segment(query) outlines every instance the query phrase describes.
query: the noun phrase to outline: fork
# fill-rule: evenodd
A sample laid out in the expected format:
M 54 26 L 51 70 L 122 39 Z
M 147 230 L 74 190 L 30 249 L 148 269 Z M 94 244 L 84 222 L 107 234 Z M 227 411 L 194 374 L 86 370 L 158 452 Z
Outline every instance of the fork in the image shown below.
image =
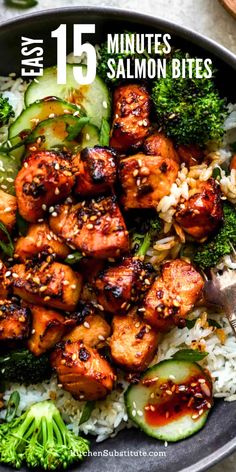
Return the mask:
M 236 270 L 225 270 L 222 275 L 218 273 L 211 271 L 211 279 L 205 282 L 204 291 L 204 295 L 205 299 L 208 304 L 217 308 L 222 308 L 224 311 L 236 337 Z

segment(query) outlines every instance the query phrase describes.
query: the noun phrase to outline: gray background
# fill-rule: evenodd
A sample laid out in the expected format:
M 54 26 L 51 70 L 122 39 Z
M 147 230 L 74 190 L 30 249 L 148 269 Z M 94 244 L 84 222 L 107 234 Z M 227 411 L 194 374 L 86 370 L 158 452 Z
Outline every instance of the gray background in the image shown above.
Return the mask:
M 167 19 L 194 30 L 207 36 L 213 39 L 226 47 L 236 54 L 236 22 L 222 7 L 217 0 L 86 0 L 56 0 L 56 2 L 49 0 L 38 0 L 38 6 L 30 10 L 25 11 L 7 8 L 3 4 L 3 0 L 1 0 L 0 11 L 0 21 L 24 14 L 24 12 L 46 9 L 54 7 L 80 5 L 114 6 L 138 11 Z M 236 453 L 233 456 L 214 467 L 208 472 L 236 472 Z

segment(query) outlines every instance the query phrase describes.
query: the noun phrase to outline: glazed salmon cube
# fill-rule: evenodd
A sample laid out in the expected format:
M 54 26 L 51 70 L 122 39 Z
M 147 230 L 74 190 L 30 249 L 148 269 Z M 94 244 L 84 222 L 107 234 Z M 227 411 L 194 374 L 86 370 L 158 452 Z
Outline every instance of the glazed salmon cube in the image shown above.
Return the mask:
M 0 342 L 18 341 L 22 341 L 28 338 L 30 330 L 30 325 L 31 321 L 29 309 L 21 306 L 10 300 L 0 300 Z
M 158 156 L 165 158 L 171 159 L 179 163 L 179 156 L 177 152 L 171 139 L 164 135 L 163 133 L 159 132 L 155 132 L 146 138 L 143 149 L 144 149 L 144 154 Z
M 73 163 L 73 167 L 77 170 L 75 171 L 76 179 L 75 192 L 79 195 L 83 197 L 93 196 L 98 194 L 102 194 L 108 191 L 111 191 L 114 186 L 116 179 L 116 161 L 117 157 L 115 151 L 111 149 L 98 146 L 91 148 L 86 148 L 81 151 L 79 155 L 75 156 Z
M 62 384 L 63 388 L 71 393 L 77 400 L 96 400 L 104 398 L 112 390 L 115 378 L 114 372 L 108 362 L 99 354 L 97 350 L 90 347 L 80 342 L 72 342 L 74 343 L 68 342 L 61 343 L 54 351 L 51 356 L 51 363 L 57 374 L 59 382 Z
M 56 262 L 49 262 L 45 261 L 44 263 L 28 265 L 22 264 L 14 265 L 11 270 L 12 272 L 13 292 L 27 302 L 38 305 L 42 305 L 60 309 L 66 311 L 73 311 L 78 303 L 82 286 L 82 279 L 81 275 L 74 271 L 67 265 Z
M 129 371 L 142 371 L 146 369 L 152 360 L 157 350 L 158 335 L 141 317 L 136 314 L 134 309 L 125 316 L 114 315 L 112 322 L 112 326 L 113 332 L 110 341 L 111 355 L 116 364 Z
M 18 207 L 20 215 L 28 222 L 35 222 L 45 217 L 47 211 L 50 207 L 63 200 L 69 195 L 75 182 L 75 178 L 72 173 L 70 160 L 62 154 L 50 151 L 35 152 L 29 155 L 17 175 L 15 182 L 15 187 Z
M 98 314 L 91 314 L 84 318 L 83 322 L 72 328 L 63 338 L 63 340 L 68 341 L 75 342 L 79 341 L 84 343 L 86 345 L 92 347 L 101 347 L 104 345 L 104 341 L 109 337 L 111 331 L 110 326 L 102 316 Z
M 100 197 L 95 200 L 91 200 L 73 205 L 61 205 L 56 208 L 57 216 L 52 216 L 49 222 L 51 229 L 69 245 L 75 248 L 88 256 L 98 258 L 118 257 L 129 250 L 129 243 L 128 234 L 123 217 L 117 204 L 115 197 Z
M 158 330 L 165 331 L 169 329 L 175 324 L 181 327 L 184 326 L 184 319 L 201 297 L 204 284 L 203 276 L 189 263 L 181 259 L 177 259 L 172 261 L 164 263 L 162 267 L 162 275 L 156 279 L 146 296 L 144 300 L 143 309 L 142 313 L 146 322 Z
M 177 178 L 179 166 L 174 160 L 157 156 L 148 156 L 140 153 L 122 160 L 120 163 L 120 171 L 119 173 L 121 184 L 123 191 L 122 202 L 125 209 L 152 208 L 156 208 L 159 202 L 162 198 L 170 193 L 171 187 Z
M 0 259 L 0 300 L 4 300 L 7 298 L 11 284 L 11 282 L 10 278 L 5 275 L 10 273 L 6 267 Z
M 9 233 L 10 232 L 11 232 L 16 222 L 17 200 L 15 196 L 8 194 L 2 190 L 0 188 L 0 222 L 4 224 Z M 0 233 L 1 237 L 5 237 L 1 230 Z
M 150 273 L 143 262 L 136 258 L 125 258 L 120 263 L 110 264 L 99 273 L 94 282 L 96 296 L 99 304 L 103 306 L 104 310 L 113 313 L 124 313 L 129 309 L 131 304 L 141 299 L 143 295 L 150 285 Z
M 134 149 L 138 149 L 142 144 L 149 131 L 150 121 L 149 115 L 150 113 L 150 98 L 147 90 L 145 86 L 138 84 L 126 84 L 118 87 L 115 90 L 113 98 L 114 107 L 113 114 L 112 133 L 110 141 L 110 145 L 122 153 L 125 153 Z
M 179 204 L 175 216 L 177 223 L 183 228 L 185 232 L 189 234 L 194 238 L 198 240 L 204 240 L 218 228 L 223 221 L 223 210 L 220 187 L 212 177 L 207 181 L 199 182 L 196 189 L 196 193 L 187 200 Z
M 41 253 L 49 254 L 53 254 L 60 259 L 65 259 L 70 251 L 68 247 L 54 234 L 46 223 L 38 223 L 30 225 L 26 236 L 23 236 L 18 239 L 15 245 L 15 258 L 19 258 L 21 261 L 25 261 Z
M 31 352 L 36 356 L 40 356 L 45 352 L 55 346 L 56 343 L 60 341 L 64 334 L 67 328 L 66 324 L 66 320 L 64 316 L 55 310 L 45 308 L 45 307 L 34 305 L 30 305 L 30 308 L 32 320 L 32 327 L 31 334 L 30 338 L 28 342 L 28 347 Z

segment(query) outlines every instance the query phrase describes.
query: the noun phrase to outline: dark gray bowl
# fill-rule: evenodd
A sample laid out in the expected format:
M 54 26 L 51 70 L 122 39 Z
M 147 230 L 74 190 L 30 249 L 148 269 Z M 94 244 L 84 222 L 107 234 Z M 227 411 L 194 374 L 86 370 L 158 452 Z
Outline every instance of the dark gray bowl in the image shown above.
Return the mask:
M 51 65 L 56 63 L 55 40 L 51 40 L 50 33 L 62 23 L 68 23 L 68 53 L 71 48 L 71 24 L 76 23 L 96 23 L 96 37 L 90 39 L 98 44 L 107 32 L 118 32 L 122 30 L 131 28 L 140 32 L 168 32 L 172 34 L 172 43 L 185 48 L 201 57 L 212 57 L 218 69 L 217 81 L 222 93 L 236 103 L 236 57 L 224 48 L 209 40 L 195 33 L 166 21 L 136 13 L 109 8 L 83 7 L 79 8 L 64 8 L 28 15 L 6 23 L 0 26 L 0 74 L 4 75 L 13 71 L 20 73 L 20 36 L 27 36 L 44 39 L 46 57 L 44 65 Z M 99 444 L 93 443 L 92 450 L 96 455 L 87 459 L 79 468 L 82 472 L 122 472 L 126 470 L 130 472 L 199 472 L 205 470 L 231 453 L 236 449 L 236 402 L 228 403 L 217 401 L 214 408 L 204 429 L 194 436 L 176 444 L 170 444 L 167 448 L 161 443 L 146 436 L 135 428 L 121 432 L 116 437 Z M 0 471 L 5 471 L 10 469 L 1 466 Z M 79 469 L 75 466 L 74 471 Z

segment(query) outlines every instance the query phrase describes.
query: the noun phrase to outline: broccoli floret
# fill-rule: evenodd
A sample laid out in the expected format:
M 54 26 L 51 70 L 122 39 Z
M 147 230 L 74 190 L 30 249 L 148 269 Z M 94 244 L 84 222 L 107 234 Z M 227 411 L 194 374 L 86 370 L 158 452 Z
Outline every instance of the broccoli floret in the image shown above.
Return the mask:
M 10 118 L 13 117 L 14 117 L 15 114 L 12 107 L 9 102 L 8 98 L 4 98 L 1 94 L 0 97 L 0 127 L 7 124 L 8 123 Z
M 89 451 L 89 442 L 81 437 L 77 437 L 73 432 L 68 430 L 57 407 L 50 401 L 43 401 L 33 405 L 24 413 L 20 417 L 16 418 L 9 423 L 0 426 L 0 462 L 19 468 L 24 462 L 29 467 L 37 467 L 46 470 L 54 470 L 60 468 L 66 468 L 73 463 L 84 458 L 85 454 Z M 1 434 L 1 430 L 5 433 Z
M 225 202 L 223 206 L 224 212 L 224 222 L 218 233 L 210 240 L 200 246 L 196 253 L 194 257 L 194 261 L 197 265 L 203 269 L 214 267 L 220 260 L 224 256 L 229 254 L 233 252 L 233 248 L 236 244 L 236 211 L 234 207 L 229 203 Z
M 139 229 L 132 229 L 131 234 L 131 244 L 136 256 L 145 256 L 152 243 L 154 239 L 162 229 L 162 224 L 160 218 L 158 216 L 148 219 L 141 223 Z
M 50 378 L 52 372 L 48 356 L 45 354 L 39 357 L 35 357 L 29 350 L 23 349 L 24 350 L 11 351 L 4 355 L 0 355 L 0 370 L 1 380 L 5 381 L 21 383 L 26 384 L 26 385 L 39 383 L 45 380 Z
M 213 78 L 196 78 L 196 67 L 193 66 L 193 78 L 186 77 L 172 78 L 172 63 L 169 59 L 167 63 L 167 70 L 165 78 L 161 78 L 155 82 L 152 91 L 152 99 L 155 106 L 158 123 L 169 137 L 173 138 L 177 144 L 191 144 L 196 143 L 200 145 L 204 145 L 210 141 L 220 141 L 224 133 L 223 125 L 226 114 L 226 109 L 225 100 L 220 98 L 219 94 L 215 86 Z M 179 51 L 174 53 L 170 59 L 177 58 L 182 59 L 189 58 L 188 54 Z
M 151 56 L 145 51 L 141 54 L 128 52 L 118 53 L 108 53 L 108 46 L 107 42 L 102 43 L 99 52 L 99 58 L 98 62 L 97 71 L 98 75 L 103 78 L 104 81 L 113 86 L 118 84 L 122 80 L 118 78 L 107 78 L 107 74 L 109 70 L 107 63 L 109 59 L 114 59 L 115 63 L 112 68 L 116 71 L 117 69 L 117 64 L 120 58 L 124 60 L 124 66 L 127 59 L 131 60 L 131 69 L 132 67 L 132 61 L 137 57 L 140 61 L 143 57 L 147 59 Z M 124 31 L 124 34 L 128 34 L 130 37 L 133 33 L 128 31 Z

